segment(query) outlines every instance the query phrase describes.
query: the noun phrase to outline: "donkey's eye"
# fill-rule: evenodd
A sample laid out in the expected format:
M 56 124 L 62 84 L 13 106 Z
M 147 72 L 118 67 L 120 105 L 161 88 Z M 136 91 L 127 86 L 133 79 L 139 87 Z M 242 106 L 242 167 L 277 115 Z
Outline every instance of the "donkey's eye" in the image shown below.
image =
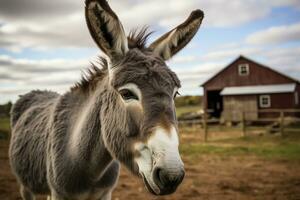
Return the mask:
M 123 89 L 119 91 L 119 92 L 124 100 L 131 100 L 133 99 L 138 100 L 137 94 L 136 96 L 132 91 L 131 91 L 127 89 Z
M 178 96 L 180 96 L 180 93 L 177 91 L 174 95 L 173 99 L 174 97 L 174 99 Z

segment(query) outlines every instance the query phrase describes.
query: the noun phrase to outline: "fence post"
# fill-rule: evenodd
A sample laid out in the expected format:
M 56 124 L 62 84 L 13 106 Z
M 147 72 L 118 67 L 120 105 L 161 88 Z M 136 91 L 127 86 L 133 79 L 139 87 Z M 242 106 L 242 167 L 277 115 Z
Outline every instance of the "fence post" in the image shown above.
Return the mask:
M 284 136 L 284 111 L 280 111 L 280 132 L 281 136 Z
M 196 120 L 193 120 L 192 125 L 193 123 L 193 131 L 196 132 L 197 130 L 197 124 L 198 124 Z
M 204 136 L 204 142 L 207 142 L 208 132 L 207 128 L 208 130 L 207 125 L 207 114 L 205 110 L 203 117 L 203 122 Z
M 246 135 L 246 130 L 245 115 L 245 111 L 242 111 L 241 119 L 242 131 L 242 136 L 245 137 Z

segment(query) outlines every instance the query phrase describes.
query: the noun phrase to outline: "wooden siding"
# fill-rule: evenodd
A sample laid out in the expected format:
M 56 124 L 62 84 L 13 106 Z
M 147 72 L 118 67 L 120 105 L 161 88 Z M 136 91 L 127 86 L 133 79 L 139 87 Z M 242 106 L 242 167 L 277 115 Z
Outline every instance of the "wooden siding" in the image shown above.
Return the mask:
M 242 112 L 240 111 L 245 111 L 245 119 L 250 120 L 256 120 L 258 117 L 257 108 L 258 110 L 257 101 L 257 96 L 255 95 L 249 95 L 245 96 L 224 96 L 223 98 L 223 102 L 224 108 L 222 116 L 225 120 L 236 121 L 240 121 L 242 118 Z
M 287 109 L 296 108 L 295 103 L 294 93 L 282 93 L 280 94 L 270 94 L 271 102 L 271 106 L 268 108 L 258 108 L 262 110 L 267 109 Z
M 298 95 L 298 104 L 294 106 L 298 109 L 300 109 L 300 84 L 297 84 L 296 89 L 296 91 Z
M 256 112 L 259 110 L 282 109 L 293 109 L 294 107 L 296 110 L 299 106 L 295 104 L 295 100 L 294 93 L 287 93 L 285 94 L 265 94 L 270 96 L 271 102 L 271 106 L 267 108 L 261 108 L 259 104 L 259 95 L 251 95 L 229 96 L 223 96 L 223 101 L 224 109 L 222 114 L 222 118 L 226 120 L 238 121 L 242 120 L 241 111 L 245 111 L 245 120 L 255 120 L 259 118 L 278 118 L 280 117 L 278 112 L 266 112 L 260 113 Z M 286 113 L 286 116 L 295 116 L 295 113 Z
M 214 77 L 205 83 L 204 86 L 206 90 L 219 90 L 225 87 L 237 86 L 258 85 L 282 84 L 289 83 L 295 83 L 295 80 L 294 80 L 274 71 L 269 68 L 260 65 L 250 60 L 243 57 L 241 57 L 235 61 Z M 249 75 L 245 76 L 239 75 L 238 68 L 238 64 L 249 63 Z
M 282 93 L 280 94 L 270 94 L 271 102 L 271 106 L 268 108 L 260 108 L 259 106 L 259 110 L 278 109 L 296 109 L 300 106 L 296 105 L 295 98 L 295 93 Z M 267 112 L 265 113 L 259 113 L 259 117 L 262 118 L 269 118 L 280 117 L 279 114 L 280 113 L 271 113 Z M 295 116 L 295 113 L 286 113 L 286 116 Z

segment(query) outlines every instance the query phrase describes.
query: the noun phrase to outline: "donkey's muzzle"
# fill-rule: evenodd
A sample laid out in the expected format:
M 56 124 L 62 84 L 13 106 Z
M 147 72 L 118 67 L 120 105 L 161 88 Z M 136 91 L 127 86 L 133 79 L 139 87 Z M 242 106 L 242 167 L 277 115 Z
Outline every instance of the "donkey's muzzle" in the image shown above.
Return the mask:
M 154 170 L 153 175 L 153 179 L 156 184 L 160 189 L 160 194 L 158 195 L 165 195 L 170 194 L 176 191 L 177 188 L 182 181 L 184 177 L 185 173 L 184 169 L 179 169 L 175 171 L 156 167 Z

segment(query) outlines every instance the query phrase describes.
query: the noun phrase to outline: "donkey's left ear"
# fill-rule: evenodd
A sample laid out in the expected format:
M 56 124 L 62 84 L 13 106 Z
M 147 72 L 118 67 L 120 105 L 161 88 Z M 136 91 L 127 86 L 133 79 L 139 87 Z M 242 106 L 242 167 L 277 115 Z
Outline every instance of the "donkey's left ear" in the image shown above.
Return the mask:
M 108 4 L 106 0 L 86 0 L 86 4 L 85 13 L 87 24 L 90 32 L 93 38 L 96 43 L 100 48 L 108 57 L 113 58 L 111 57 L 121 56 L 127 52 L 128 50 L 127 38 L 122 25 L 116 14 L 113 11 Z
M 164 60 L 168 60 L 169 59 L 187 45 L 196 33 L 199 28 L 204 17 L 204 13 L 200 10 L 194 10 L 190 15 L 187 20 L 172 30 L 162 36 L 151 44 L 149 48 L 155 53 L 161 56 Z

